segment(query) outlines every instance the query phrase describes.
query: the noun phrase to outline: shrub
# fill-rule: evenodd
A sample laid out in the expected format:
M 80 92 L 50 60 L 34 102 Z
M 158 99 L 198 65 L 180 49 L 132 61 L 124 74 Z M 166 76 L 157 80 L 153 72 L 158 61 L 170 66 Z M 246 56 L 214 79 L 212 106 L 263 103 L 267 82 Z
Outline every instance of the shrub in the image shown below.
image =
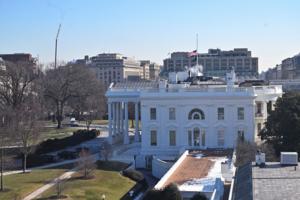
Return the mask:
M 112 145 L 110 144 L 106 141 L 104 141 L 100 149 L 100 156 L 104 158 L 105 161 L 108 161 L 109 157 L 111 157 L 113 152 Z
M 70 151 L 63 151 L 61 152 L 60 152 L 56 155 L 61 159 L 65 159 L 63 160 L 71 159 L 75 159 L 79 156 L 78 155 L 76 152 Z
M 164 188 L 163 193 L 164 199 L 167 200 L 180 200 L 182 199 L 181 194 L 176 184 L 172 183 L 170 184 Z
M 97 168 L 97 169 L 113 171 L 121 171 L 127 168 L 128 166 L 128 164 L 117 161 L 103 161 L 99 160 L 96 162 Z
M 55 156 L 49 155 L 40 155 L 32 154 L 27 157 L 27 164 L 28 162 L 27 166 L 30 167 L 40 166 L 46 164 L 55 162 Z
M 74 146 L 79 144 L 85 141 L 93 139 L 100 135 L 100 131 L 94 129 L 92 130 L 79 130 L 73 133 L 73 135 L 71 136 L 60 139 L 49 139 L 39 144 L 37 147 L 36 153 L 39 154 L 47 153 L 63 149 L 70 146 Z
M 192 200 L 208 200 L 208 198 L 202 193 L 198 193 L 194 195 L 191 199 Z
M 146 200 L 153 200 L 151 199 L 160 200 L 180 200 L 182 199 L 181 194 L 176 184 L 171 183 L 162 190 L 151 190 L 146 193 L 143 199 Z
M 89 151 L 91 150 L 87 147 L 78 147 L 77 149 L 76 147 L 76 152 L 80 153 L 82 151 Z
M 143 180 L 144 178 L 143 174 L 140 172 L 136 170 L 132 169 L 127 169 L 129 170 L 124 170 L 123 173 L 124 176 L 129 178 L 137 182 L 139 182 Z

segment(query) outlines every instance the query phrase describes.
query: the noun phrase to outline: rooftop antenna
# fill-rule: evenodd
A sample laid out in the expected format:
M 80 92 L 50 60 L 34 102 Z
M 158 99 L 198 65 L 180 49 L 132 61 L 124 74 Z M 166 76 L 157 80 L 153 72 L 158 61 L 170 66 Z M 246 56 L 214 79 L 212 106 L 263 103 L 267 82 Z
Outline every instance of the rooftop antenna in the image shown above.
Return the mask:
M 57 43 L 60 31 L 61 28 L 61 24 L 59 24 L 59 26 L 56 37 L 55 44 L 55 60 L 54 67 L 56 70 L 57 66 Z

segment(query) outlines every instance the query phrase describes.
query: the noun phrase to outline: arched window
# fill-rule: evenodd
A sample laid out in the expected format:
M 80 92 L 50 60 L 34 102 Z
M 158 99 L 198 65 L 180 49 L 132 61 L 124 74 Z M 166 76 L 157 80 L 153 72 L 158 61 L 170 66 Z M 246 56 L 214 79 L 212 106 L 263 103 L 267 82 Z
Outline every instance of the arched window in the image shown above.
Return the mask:
M 201 110 L 197 108 L 193 109 L 189 112 L 188 119 L 191 120 L 204 120 L 205 118 L 204 112 Z

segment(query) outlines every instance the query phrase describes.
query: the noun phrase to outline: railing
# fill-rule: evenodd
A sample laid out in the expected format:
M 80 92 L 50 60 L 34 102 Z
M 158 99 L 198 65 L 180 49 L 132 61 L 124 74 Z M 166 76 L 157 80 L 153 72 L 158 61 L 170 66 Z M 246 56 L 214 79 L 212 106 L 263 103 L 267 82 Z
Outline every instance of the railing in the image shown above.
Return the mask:
M 277 86 L 266 86 L 244 87 L 235 87 L 231 88 L 224 85 L 225 86 L 221 86 L 201 87 L 194 86 L 182 87 L 176 87 L 156 88 L 113 88 L 113 87 L 109 89 L 109 91 L 116 92 L 140 92 L 140 91 L 152 93 L 165 92 L 169 93 L 186 92 L 213 92 L 220 93 L 224 92 L 247 93 L 256 93 L 260 94 L 273 93 L 279 93 L 283 91 Z

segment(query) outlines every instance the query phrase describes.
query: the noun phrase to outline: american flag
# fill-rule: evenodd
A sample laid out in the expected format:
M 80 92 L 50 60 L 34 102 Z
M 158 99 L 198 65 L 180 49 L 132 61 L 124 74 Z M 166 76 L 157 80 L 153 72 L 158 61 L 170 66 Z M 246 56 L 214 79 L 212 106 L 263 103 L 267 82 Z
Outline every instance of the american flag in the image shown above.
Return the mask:
M 197 56 L 198 55 L 197 50 L 195 50 L 193 51 L 188 53 L 188 57 Z

